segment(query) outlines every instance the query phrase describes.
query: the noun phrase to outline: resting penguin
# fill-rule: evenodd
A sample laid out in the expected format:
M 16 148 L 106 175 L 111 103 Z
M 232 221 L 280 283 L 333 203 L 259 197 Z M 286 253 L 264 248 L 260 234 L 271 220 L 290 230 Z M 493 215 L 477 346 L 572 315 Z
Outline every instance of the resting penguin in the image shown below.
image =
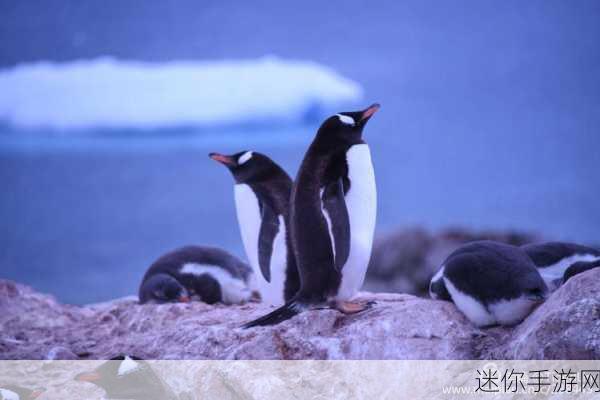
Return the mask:
M 115 357 L 101 365 L 92 371 L 81 373 L 76 376 L 75 380 L 83 382 L 90 382 L 106 391 L 106 398 L 111 399 L 156 400 L 168 400 L 177 398 L 173 392 L 155 372 L 148 363 L 136 357 L 125 355 Z
M 0 400 L 31 400 L 35 399 L 40 396 L 44 391 L 40 389 L 33 390 L 15 385 L 2 385 L 0 388 Z
M 492 241 L 475 241 L 462 246 L 450 254 L 432 280 L 430 286 L 430 293 L 433 298 L 452 300 L 460 311 L 477 326 L 502 325 L 513 325 L 520 322 L 540 303 L 547 297 L 548 289 L 533 262 L 521 248 Z
M 293 186 L 290 207 L 291 236 L 302 287 L 298 293 L 282 307 L 269 314 L 249 323 L 245 327 L 276 324 L 312 307 L 318 307 L 328 304 L 345 313 L 355 313 L 366 309 L 369 305 L 347 302 L 355 295 L 362 285 L 371 253 L 376 214 L 376 191 L 374 174 L 369 147 L 362 139 L 362 132 L 367 122 L 380 107 L 377 103 L 362 111 L 341 113 L 328 118 L 320 127 L 304 158 Z
M 220 302 L 227 304 L 239 304 L 247 301 L 253 296 L 247 285 L 251 275 L 250 267 L 234 256 L 225 251 L 218 248 L 205 246 L 186 246 L 163 255 L 150 266 L 142 280 L 139 292 L 140 303 L 152 302 L 156 303 L 188 301 L 192 298 L 197 298 L 202 301 L 209 304 Z
M 542 277 L 551 291 L 556 290 L 562 283 L 567 281 L 571 277 L 577 274 L 596 267 L 600 265 L 600 250 L 572 243 L 562 242 L 544 242 L 546 243 L 531 244 L 520 246 L 526 252 L 536 265 Z
M 234 190 L 238 221 L 246 254 L 253 269 L 256 282 L 262 301 L 270 305 L 281 306 L 299 290 L 299 278 L 294 257 L 288 235 L 289 209 L 289 200 L 292 184 L 292 180 L 285 171 L 265 155 L 250 150 L 226 156 L 216 153 L 210 153 L 210 157 L 226 166 L 234 177 L 235 183 Z

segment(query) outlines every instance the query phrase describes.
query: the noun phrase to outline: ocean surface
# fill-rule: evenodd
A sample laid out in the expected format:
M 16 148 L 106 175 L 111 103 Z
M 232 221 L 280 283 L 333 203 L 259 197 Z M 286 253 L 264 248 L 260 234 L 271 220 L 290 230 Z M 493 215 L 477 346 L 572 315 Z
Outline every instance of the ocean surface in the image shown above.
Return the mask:
M 270 0 L 263 7 L 215 3 L 204 7 L 191 3 L 167 11 L 155 5 L 147 8 L 132 22 L 130 16 L 138 12 L 114 2 L 68 7 L 58 11 L 47 5 L 33 11 L 27 5 L 3 6 L 7 24 L 0 40 L 0 67 L 9 68 L 20 62 L 42 60 L 63 61 L 109 55 L 122 58 L 155 61 L 178 59 L 230 59 L 270 55 L 318 62 L 361 84 L 364 92 L 363 107 L 377 100 L 383 106 L 364 131 L 374 159 L 379 194 L 377 233 L 414 225 L 436 230 L 453 225 L 475 229 L 513 229 L 538 232 L 548 238 L 595 243 L 600 242 L 600 49 L 597 42 L 600 32 L 598 2 L 578 2 L 576 7 L 567 2 L 467 2 L 456 8 L 453 3 L 403 2 L 368 6 L 360 2 L 343 2 L 344 6 L 309 2 L 296 10 Z M 17 280 L 71 303 L 88 303 L 136 293 L 140 278 L 151 262 L 166 251 L 188 244 L 214 244 L 244 257 L 233 202 L 232 178 L 228 172 L 206 156 L 210 151 L 229 152 L 251 149 L 269 154 L 293 175 L 320 121 L 309 118 L 299 124 L 268 124 L 208 128 L 178 127 L 148 132 L 133 129 L 92 132 L 31 131 L 0 125 L 0 241 L 0 277 Z M 29 30 L 21 20 L 32 11 L 40 20 L 65 21 L 57 37 L 48 35 L 53 26 L 42 24 Z M 25 36 L 29 46 L 16 45 Z

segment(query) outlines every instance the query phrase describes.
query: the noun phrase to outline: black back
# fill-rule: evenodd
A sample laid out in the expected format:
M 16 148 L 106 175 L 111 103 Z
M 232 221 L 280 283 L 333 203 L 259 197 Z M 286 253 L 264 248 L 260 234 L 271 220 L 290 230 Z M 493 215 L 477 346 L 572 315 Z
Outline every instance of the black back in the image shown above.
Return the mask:
M 191 294 L 197 294 L 205 302 L 211 304 L 221 300 L 221 289 L 219 283 L 212 276 L 205 274 L 200 276 L 189 274 L 181 274 L 180 269 L 184 264 L 191 263 L 220 267 L 227 271 L 234 277 L 247 282 L 251 273 L 251 269 L 248 265 L 229 253 L 219 248 L 206 246 L 185 246 L 163 255 L 151 265 L 143 277 L 139 292 L 140 302 L 147 298 L 148 289 L 156 283 L 148 280 L 158 280 L 153 276 L 166 275 L 175 279 Z
M 492 241 L 475 241 L 462 246 L 451 254 L 444 262 L 444 275 L 460 291 L 478 299 L 486 305 L 503 299 L 508 300 L 523 296 L 544 298 L 548 290 L 535 265 L 523 250 L 519 247 Z
M 357 121 L 355 125 L 344 124 L 338 116 L 332 116 L 322 124 L 304 157 L 292 189 L 290 211 L 292 240 L 301 281 L 301 289 L 298 297 L 301 302 L 318 303 L 326 301 L 328 297 L 336 294 L 341 281 L 342 272 L 336 266 L 328 225 L 322 210 L 321 189 L 325 195 L 328 187 L 335 187 L 345 195 L 350 188 L 346 153 L 351 146 L 362 143 L 362 131 L 369 117 L 361 119 L 365 112 L 375 107 L 375 105 L 364 111 L 341 113 Z
M 596 256 L 600 256 L 600 250 L 586 246 L 565 242 L 546 242 L 544 243 L 529 244 L 521 246 L 521 247 L 539 268 L 541 268 L 558 263 L 562 259 L 578 254 L 591 254 Z

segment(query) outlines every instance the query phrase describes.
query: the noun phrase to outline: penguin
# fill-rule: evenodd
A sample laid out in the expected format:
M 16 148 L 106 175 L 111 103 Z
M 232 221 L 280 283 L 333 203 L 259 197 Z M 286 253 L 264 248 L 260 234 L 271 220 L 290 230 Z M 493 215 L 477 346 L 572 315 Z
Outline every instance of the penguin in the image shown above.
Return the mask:
M 521 247 L 528 255 L 536 265 L 540 273 L 551 291 L 555 290 L 572 276 L 598 266 L 600 259 L 600 250 L 593 248 L 573 243 L 563 242 L 543 242 L 545 243 L 528 244 Z
M 461 246 L 448 256 L 432 280 L 430 286 L 430 293 L 433 298 L 453 301 L 457 307 L 471 322 L 480 327 L 495 325 L 514 325 L 522 321 L 533 309 L 547 298 L 549 291 L 536 266 L 523 249 L 510 245 L 492 241 L 475 241 Z
M 252 293 L 248 286 L 251 275 L 251 270 L 249 266 L 234 256 L 219 248 L 204 246 L 185 246 L 163 255 L 152 264 L 144 275 L 139 290 L 139 297 L 140 303 L 186 302 L 195 297 L 208 304 L 213 304 L 219 302 L 226 304 L 239 304 L 251 300 Z
M 15 385 L 2 385 L 0 388 L 0 400 L 33 400 L 40 396 L 45 390 L 39 389 L 34 390 Z
M 235 182 L 234 193 L 239 228 L 247 257 L 253 269 L 257 287 L 263 302 L 273 306 L 280 306 L 293 297 L 300 287 L 299 277 L 289 235 L 289 200 L 293 181 L 286 172 L 266 155 L 253 151 L 243 151 L 232 155 L 224 155 L 210 152 L 209 157 L 229 168 Z
M 244 328 L 276 324 L 292 317 L 309 308 L 319 308 L 327 305 L 347 314 L 357 313 L 368 308 L 370 303 L 349 302 L 362 285 L 371 254 L 376 214 L 376 189 L 374 172 L 369 147 L 362 137 L 363 128 L 381 106 L 374 104 L 361 111 L 340 113 L 330 117 L 323 122 L 305 155 L 293 185 L 290 204 L 291 237 L 301 283 L 299 292 L 282 307 L 258 319 L 245 324 Z
M 111 399 L 156 400 L 168 400 L 177 398 L 173 392 L 155 372 L 147 362 L 137 357 L 126 355 L 121 355 L 113 358 L 102 364 L 92 371 L 81 373 L 74 377 L 76 381 L 92 383 L 101 388 L 106 392 L 106 398 Z
M 600 267 L 600 260 L 592 262 L 577 262 L 571 265 L 565 272 L 562 280 L 562 284 L 566 283 L 570 278 L 583 272 L 587 271 L 591 269 Z

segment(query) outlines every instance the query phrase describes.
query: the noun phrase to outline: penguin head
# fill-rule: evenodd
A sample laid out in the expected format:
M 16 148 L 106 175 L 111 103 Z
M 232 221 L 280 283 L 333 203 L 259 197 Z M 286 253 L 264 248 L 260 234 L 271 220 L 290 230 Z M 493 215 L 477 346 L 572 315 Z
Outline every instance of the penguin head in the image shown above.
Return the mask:
M 534 273 L 529 274 L 522 279 L 521 284 L 521 288 L 523 293 L 526 298 L 534 303 L 538 304 L 544 302 L 548 297 L 550 292 L 546 284 L 539 273 Z
M 35 399 L 41 395 L 45 391 L 42 389 L 37 389 L 33 390 L 15 385 L 0 385 L 0 399 L 7 400 L 31 400 Z
M 174 302 L 190 302 L 190 295 L 187 289 L 182 285 L 172 276 L 165 274 L 156 274 L 145 280 L 140 289 L 140 302 L 143 303 L 150 301 L 154 301 L 159 303 Z
M 354 143 L 361 140 L 364 127 L 369 120 L 379 109 L 380 105 L 376 103 L 363 110 L 350 112 L 342 112 L 334 115 L 325 120 L 319 129 L 317 136 L 321 140 L 327 143 L 339 143 L 340 141 L 344 143 Z
M 257 182 L 269 179 L 281 173 L 281 168 L 276 165 L 270 158 L 260 153 L 252 151 L 243 151 L 230 155 L 224 155 L 217 153 L 210 153 L 209 157 L 214 160 L 219 162 L 224 165 L 229 169 L 237 183 L 248 183 Z
M 78 374 L 75 378 L 76 381 L 87 382 L 92 383 L 106 391 L 106 398 L 119 399 L 146 399 L 165 398 L 165 389 L 162 382 L 152 369 L 148 363 L 139 358 L 126 355 L 121 355 L 111 359 L 92 371 Z

